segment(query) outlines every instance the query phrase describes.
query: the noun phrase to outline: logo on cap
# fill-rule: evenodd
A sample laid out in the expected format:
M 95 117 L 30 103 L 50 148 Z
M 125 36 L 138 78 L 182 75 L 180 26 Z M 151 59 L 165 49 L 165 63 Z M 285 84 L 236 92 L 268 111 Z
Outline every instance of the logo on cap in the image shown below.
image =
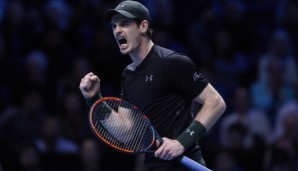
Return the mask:
M 121 4 L 120 4 L 116 7 L 119 8 L 124 8 L 125 4 L 125 3 Z

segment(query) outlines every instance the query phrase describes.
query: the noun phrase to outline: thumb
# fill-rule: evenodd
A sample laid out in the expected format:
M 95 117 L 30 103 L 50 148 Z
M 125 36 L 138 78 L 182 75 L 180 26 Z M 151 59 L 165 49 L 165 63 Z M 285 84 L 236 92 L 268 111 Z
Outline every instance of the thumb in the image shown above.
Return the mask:
M 156 147 L 158 147 L 162 144 L 160 140 L 156 140 Z

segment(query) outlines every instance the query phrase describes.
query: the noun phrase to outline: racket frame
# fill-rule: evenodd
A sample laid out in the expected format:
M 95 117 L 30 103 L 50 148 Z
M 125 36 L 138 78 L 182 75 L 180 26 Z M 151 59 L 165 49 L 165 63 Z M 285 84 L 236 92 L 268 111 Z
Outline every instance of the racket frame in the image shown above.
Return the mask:
M 149 150 L 155 143 L 155 141 L 156 139 L 162 142 L 162 138 L 158 135 L 147 116 L 141 113 L 139 109 L 135 106 L 119 98 L 113 97 L 104 97 L 94 102 L 94 103 L 90 109 L 89 114 L 89 123 L 93 133 L 94 133 L 97 138 L 114 149 L 121 152 L 130 154 L 147 153 L 153 153 L 156 151 L 154 150 Z M 100 103 L 102 103 L 109 100 L 122 102 L 129 106 L 134 110 L 138 112 L 144 119 L 151 130 L 153 134 L 153 136 L 152 141 L 148 147 L 142 150 L 137 151 L 135 150 L 130 150 L 118 147 L 107 140 L 106 139 L 106 138 L 96 131 L 96 128 L 94 124 L 93 123 L 93 119 L 92 119 L 94 108 Z

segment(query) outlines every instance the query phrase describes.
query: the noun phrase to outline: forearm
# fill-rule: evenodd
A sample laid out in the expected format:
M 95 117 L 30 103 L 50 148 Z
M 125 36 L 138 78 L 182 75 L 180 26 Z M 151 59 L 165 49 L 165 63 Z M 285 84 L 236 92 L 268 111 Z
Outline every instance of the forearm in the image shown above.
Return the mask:
M 199 111 L 194 119 L 194 120 L 177 138 L 178 141 L 183 145 L 186 150 L 189 148 L 203 136 L 204 136 L 207 131 L 211 128 L 220 117 L 223 113 L 226 107 L 225 104 L 224 100 L 222 98 L 213 87 L 209 84 L 203 91 L 200 95 L 195 98 L 195 101 L 202 104 L 202 108 Z
M 100 93 L 97 93 L 97 94 L 90 98 L 85 98 L 86 104 L 87 104 L 90 109 L 94 103 L 98 100 L 102 98 L 102 97 Z
M 210 98 L 210 100 L 206 100 L 206 101 L 202 106 L 202 107 L 198 112 L 195 118 L 195 120 L 199 122 L 208 130 L 214 125 L 221 116 L 225 110 L 226 108 L 225 103 L 221 97 L 219 96 L 218 96 L 214 98 Z

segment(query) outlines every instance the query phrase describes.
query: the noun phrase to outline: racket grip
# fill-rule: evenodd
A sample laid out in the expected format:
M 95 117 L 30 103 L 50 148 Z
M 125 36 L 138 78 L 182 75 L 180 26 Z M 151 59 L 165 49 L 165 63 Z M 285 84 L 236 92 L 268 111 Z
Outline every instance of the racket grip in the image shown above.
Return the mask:
M 185 156 L 183 156 L 180 161 L 180 163 L 184 165 L 190 169 L 192 169 L 194 171 L 211 171 L 211 170 L 204 166 L 189 158 Z

